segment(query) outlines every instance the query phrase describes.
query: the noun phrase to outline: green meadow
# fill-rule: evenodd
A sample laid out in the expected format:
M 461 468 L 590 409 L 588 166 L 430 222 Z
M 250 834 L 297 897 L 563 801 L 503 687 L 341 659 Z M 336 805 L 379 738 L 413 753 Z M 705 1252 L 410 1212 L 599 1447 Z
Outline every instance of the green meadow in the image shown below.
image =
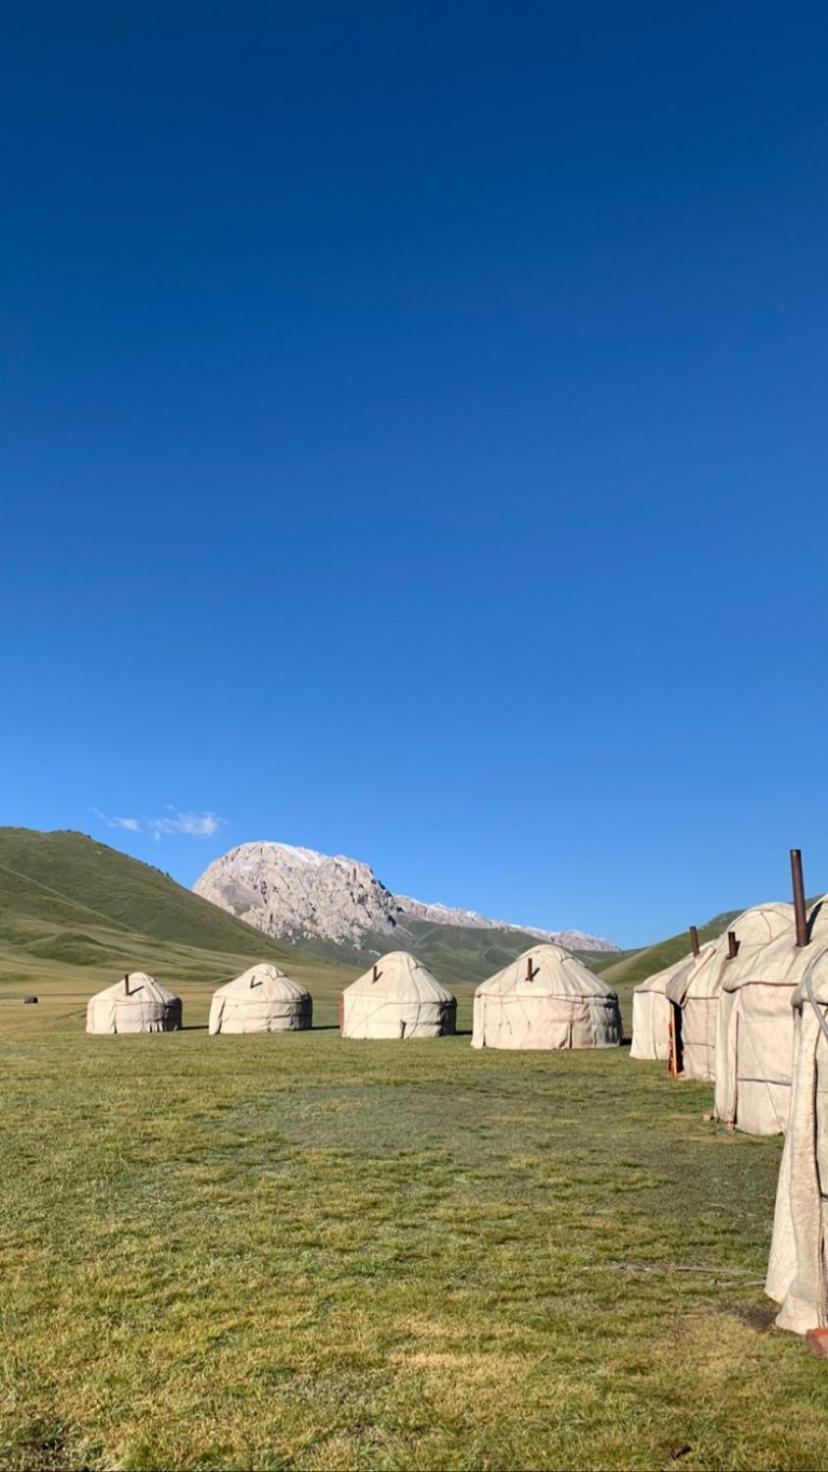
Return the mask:
M 170 955 L 161 979 L 175 982 L 184 997 L 184 1032 L 144 1037 L 87 1037 L 83 1031 L 85 997 L 113 976 L 44 962 L 23 979 L 41 1002 L 22 1006 L 20 971 L 0 970 L 2 1317 L 0 1324 L 0 1465 L 8 1469 L 185 1469 L 822 1468 L 828 1439 L 827 1368 L 796 1338 L 776 1330 L 763 1285 L 781 1143 L 728 1135 L 708 1120 L 710 1089 L 667 1081 L 662 1065 L 631 1063 L 627 1049 L 566 1055 L 475 1053 L 467 1037 L 407 1043 L 344 1042 L 334 1029 L 337 990 L 348 974 L 302 960 L 302 973 L 315 992 L 317 1029 L 290 1036 L 208 1038 L 205 1025 L 211 986 L 234 972 L 234 955 Z M 461 983 L 461 1027 L 469 1026 L 472 985 Z

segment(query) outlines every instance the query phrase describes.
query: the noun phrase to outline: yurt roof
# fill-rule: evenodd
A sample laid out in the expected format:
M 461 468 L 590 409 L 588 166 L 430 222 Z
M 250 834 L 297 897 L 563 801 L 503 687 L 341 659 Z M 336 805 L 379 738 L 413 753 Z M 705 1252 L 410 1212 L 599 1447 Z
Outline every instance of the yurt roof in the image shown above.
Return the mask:
M 793 907 L 789 904 L 769 902 L 752 907 L 741 914 L 727 929 L 735 932 L 739 948 L 737 956 L 731 962 L 728 958 L 728 937 L 727 930 L 714 942 L 704 946 L 692 966 L 679 974 L 667 985 L 667 996 L 680 1006 L 690 996 L 698 999 L 715 997 L 735 973 L 730 969 L 736 967 L 741 957 L 743 962 L 772 945 L 780 936 L 785 942 L 793 927 Z
M 828 1007 L 828 945 L 823 941 L 816 943 L 812 942 L 808 947 L 801 948 L 799 953 L 802 958 L 802 970 L 792 997 L 792 1005 L 801 1006 L 812 998 L 814 1002 Z
M 825 896 L 814 904 L 808 915 L 809 944 L 804 947 L 797 947 L 792 906 L 779 907 L 789 911 L 788 925 L 785 930 L 760 951 L 753 949 L 743 954 L 741 947 L 738 956 L 729 964 L 723 987 L 729 992 L 760 981 L 763 985 L 799 986 L 807 969 L 820 953 L 828 947 L 828 904 Z
M 701 946 L 698 956 L 690 958 L 689 964 L 679 968 L 673 977 L 669 979 L 665 987 L 665 993 L 672 1002 L 681 1005 L 690 990 L 691 982 L 695 984 L 693 988 L 694 995 L 705 995 L 709 985 L 711 995 L 716 989 L 715 980 L 719 975 L 717 963 L 720 958 L 716 941 Z
M 616 993 L 598 976 L 562 947 L 549 943 L 535 946 L 524 952 L 514 961 L 479 986 L 475 995 L 503 995 L 572 997 L 585 996 L 615 997 Z
M 454 1000 L 452 995 L 414 955 L 404 951 L 395 951 L 382 956 L 365 972 L 346 988 L 346 992 L 355 995 L 379 995 L 389 999 L 449 1002 Z
M 124 975 L 117 982 L 95 994 L 94 998 L 112 997 L 116 999 L 140 994 L 142 1000 L 152 1000 L 161 1003 L 167 1003 L 176 1000 L 176 996 L 148 973 L 140 972 L 127 973 L 127 987 L 124 986 Z
M 683 957 L 678 961 L 648 977 L 634 988 L 634 993 L 647 993 L 654 992 L 662 994 L 666 994 L 667 985 L 675 978 L 679 976 L 683 969 L 691 967 L 697 959 L 691 954 Z
M 272 963 L 259 963 L 216 989 L 214 996 L 222 997 L 233 996 L 237 1001 L 249 997 L 250 1001 L 300 999 L 308 997 L 307 989 L 290 978 Z

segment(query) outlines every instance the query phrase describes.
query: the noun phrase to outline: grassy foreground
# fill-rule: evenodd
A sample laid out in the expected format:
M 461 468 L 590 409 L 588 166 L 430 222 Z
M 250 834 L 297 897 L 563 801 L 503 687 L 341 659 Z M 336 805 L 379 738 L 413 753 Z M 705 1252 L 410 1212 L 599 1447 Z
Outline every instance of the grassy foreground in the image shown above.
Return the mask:
M 722 1133 L 701 1118 L 711 1103 L 707 1087 L 668 1083 L 661 1066 L 631 1063 L 627 1050 L 568 1055 L 472 1053 L 468 1037 L 407 1044 L 345 1042 L 333 1031 L 335 984 L 320 977 L 319 1031 L 284 1037 L 210 1039 L 203 1029 L 210 987 L 194 981 L 184 989 L 186 1031 L 176 1036 L 86 1038 L 78 982 L 53 980 L 39 1008 L 22 1008 L 8 982 L 0 1009 L 2 1319 L 0 1323 L 0 1464 L 5 1468 L 499 1469 L 504 1468 L 821 1468 L 828 1443 L 827 1366 L 772 1326 L 774 1310 L 762 1295 L 780 1145 Z

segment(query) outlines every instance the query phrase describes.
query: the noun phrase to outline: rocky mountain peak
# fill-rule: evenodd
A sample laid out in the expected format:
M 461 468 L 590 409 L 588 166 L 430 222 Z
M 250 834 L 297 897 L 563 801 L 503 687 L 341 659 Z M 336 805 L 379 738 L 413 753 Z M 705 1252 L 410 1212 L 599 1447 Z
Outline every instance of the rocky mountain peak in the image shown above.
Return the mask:
M 212 863 L 193 886 L 197 893 L 272 936 L 292 939 L 308 936 L 359 946 L 367 932 L 392 933 L 398 923 L 399 909 L 394 896 L 382 885 L 368 865 L 343 855 L 328 856 L 306 848 L 275 842 L 259 842 L 240 845 Z
M 367 864 L 344 855 L 328 856 L 308 848 L 272 841 L 241 844 L 210 864 L 193 886 L 197 893 L 271 936 L 297 941 L 306 938 L 326 940 L 360 949 L 369 935 L 390 936 L 410 920 L 472 928 L 496 928 L 522 932 L 575 949 L 615 951 L 617 947 L 612 942 L 578 931 L 550 931 L 489 919 L 473 911 L 396 895 L 386 888 Z

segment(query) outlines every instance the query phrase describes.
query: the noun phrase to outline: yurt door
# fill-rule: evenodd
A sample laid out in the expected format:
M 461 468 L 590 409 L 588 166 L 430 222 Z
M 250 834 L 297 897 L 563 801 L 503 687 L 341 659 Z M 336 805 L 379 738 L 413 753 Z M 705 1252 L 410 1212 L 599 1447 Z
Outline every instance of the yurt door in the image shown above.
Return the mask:
M 683 1072 L 682 1019 L 682 1008 L 671 1001 L 670 1007 L 669 1042 L 669 1053 L 668 1072 L 670 1077 L 677 1077 Z

